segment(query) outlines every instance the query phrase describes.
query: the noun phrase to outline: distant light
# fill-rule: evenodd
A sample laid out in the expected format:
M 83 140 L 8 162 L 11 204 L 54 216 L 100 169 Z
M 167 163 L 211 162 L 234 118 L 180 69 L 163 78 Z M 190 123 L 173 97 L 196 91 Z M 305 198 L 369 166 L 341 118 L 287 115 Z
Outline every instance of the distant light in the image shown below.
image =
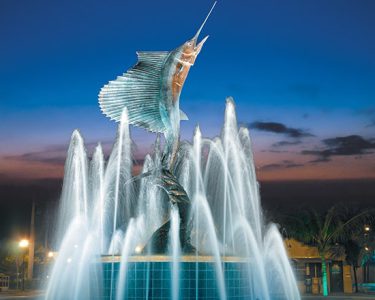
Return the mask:
M 26 239 L 22 239 L 19 243 L 19 247 L 24 248 L 28 247 L 29 245 L 29 241 Z
M 370 229 L 370 226 L 366 225 L 364 228 L 364 229 L 366 232 L 370 231 L 371 227 Z
M 365 250 L 368 251 L 369 251 L 369 247 L 365 246 Z
M 67 262 L 69 265 L 72 261 L 72 259 L 70 258 L 69 259 L 68 257 Z
M 138 254 L 142 252 L 143 247 L 140 245 L 139 245 L 135 247 L 135 252 Z
M 51 251 L 48 252 L 48 257 L 50 258 L 54 257 L 54 253 Z

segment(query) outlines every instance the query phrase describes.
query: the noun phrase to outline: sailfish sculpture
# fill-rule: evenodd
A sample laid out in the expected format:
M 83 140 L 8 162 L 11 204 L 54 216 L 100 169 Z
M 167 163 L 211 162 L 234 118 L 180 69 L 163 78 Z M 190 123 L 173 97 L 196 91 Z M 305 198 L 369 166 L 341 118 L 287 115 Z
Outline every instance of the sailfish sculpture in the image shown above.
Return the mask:
M 164 152 L 168 155 L 167 163 L 167 167 L 172 170 L 179 144 L 180 120 L 189 120 L 186 115 L 180 108 L 179 101 L 181 92 L 191 66 L 193 65 L 204 44 L 208 37 L 208 35 L 198 43 L 198 38 L 207 20 L 216 4 L 215 2 L 204 21 L 192 39 L 187 41 L 179 47 L 171 51 L 141 51 L 137 52 L 138 59 L 137 64 L 115 80 L 111 81 L 102 88 L 99 94 L 99 102 L 102 112 L 111 119 L 116 121 L 120 121 L 122 112 L 126 106 L 129 124 L 143 128 L 149 131 L 164 134 L 166 142 L 166 148 Z

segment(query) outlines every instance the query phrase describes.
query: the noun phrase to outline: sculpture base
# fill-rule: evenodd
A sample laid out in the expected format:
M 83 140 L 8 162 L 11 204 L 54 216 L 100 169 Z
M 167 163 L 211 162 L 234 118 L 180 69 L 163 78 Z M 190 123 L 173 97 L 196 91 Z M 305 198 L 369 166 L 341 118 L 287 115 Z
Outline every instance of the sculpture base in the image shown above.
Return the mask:
M 131 257 L 127 265 L 127 273 L 124 294 L 124 299 L 149 299 L 168 300 L 172 299 L 172 262 L 170 256 L 138 256 Z M 213 300 L 220 299 L 220 289 L 216 275 L 215 264 L 212 257 L 208 256 L 182 256 L 179 266 L 179 299 L 208 299 Z M 224 278 L 227 299 L 247 300 L 251 298 L 251 288 L 247 271 L 249 266 L 248 262 L 235 257 L 231 258 L 223 258 Z M 120 257 L 110 257 L 103 257 L 102 266 L 104 276 L 103 287 L 103 297 L 100 299 L 110 299 L 112 285 L 112 295 L 116 295 L 116 289 L 120 265 Z M 113 278 L 114 282 L 111 285 L 112 271 L 113 267 Z

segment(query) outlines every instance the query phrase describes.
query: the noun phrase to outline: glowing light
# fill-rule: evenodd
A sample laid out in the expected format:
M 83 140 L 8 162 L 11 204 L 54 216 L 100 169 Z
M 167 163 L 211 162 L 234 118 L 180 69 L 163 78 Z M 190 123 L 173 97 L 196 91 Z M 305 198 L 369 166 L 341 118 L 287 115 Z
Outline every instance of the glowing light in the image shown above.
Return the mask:
M 370 226 L 366 225 L 364 228 L 364 229 L 366 232 L 370 231 Z
M 326 261 L 322 259 L 322 274 L 323 292 L 323 296 L 328 296 L 328 287 L 327 272 Z
M 54 257 L 54 253 L 51 251 L 49 251 L 47 255 L 50 259 L 51 258 Z
M 369 247 L 365 246 L 365 250 L 368 251 L 369 251 Z
M 68 257 L 67 262 L 69 265 L 72 261 L 72 259 L 70 258 L 69 259 Z
M 141 253 L 143 248 L 141 247 L 143 246 L 139 245 L 135 247 L 135 251 L 137 254 Z
M 29 245 L 29 241 L 26 239 L 22 239 L 19 243 L 19 247 L 24 248 L 28 247 Z

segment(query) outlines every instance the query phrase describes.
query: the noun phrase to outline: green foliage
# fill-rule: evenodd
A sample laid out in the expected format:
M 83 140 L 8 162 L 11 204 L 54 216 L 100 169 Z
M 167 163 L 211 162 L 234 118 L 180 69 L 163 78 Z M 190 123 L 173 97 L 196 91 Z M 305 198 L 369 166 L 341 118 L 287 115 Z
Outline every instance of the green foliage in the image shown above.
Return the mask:
M 371 215 L 372 211 L 366 210 L 354 213 L 346 208 L 331 207 L 327 212 L 319 213 L 313 210 L 304 211 L 297 216 L 288 216 L 284 219 L 283 224 L 290 236 L 303 243 L 310 246 L 317 247 L 319 253 L 325 255 L 336 252 L 337 245 L 342 244 L 346 241 L 350 240 L 353 235 L 358 231 L 358 228 L 362 228 Z
M 357 240 L 352 239 L 348 239 L 347 241 L 342 242 L 342 245 L 345 250 L 345 254 L 346 262 L 350 265 L 356 267 L 360 266 L 359 265 L 359 259 L 363 251 L 363 247 L 359 241 Z
M 296 216 L 286 216 L 282 222 L 287 231 L 289 236 L 309 246 L 316 247 L 322 260 L 323 282 L 323 294 L 328 296 L 327 279 L 327 274 L 325 273 L 326 265 L 325 258 L 332 257 L 340 253 L 340 248 L 344 248 L 346 253 L 346 260 L 356 265 L 358 264 L 359 253 L 361 252 L 359 244 L 352 238 L 358 236 L 358 230 L 363 230 L 364 226 L 369 220 L 373 218 L 373 211 L 367 210 L 357 211 L 342 207 L 332 207 L 327 212 L 319 213 L 313 210 L 305 211 Z
M 22 263 L 22 259 L 18 253 L 14 254 L 7 251 L 1 251 L 0 256 L 0 273 L 2 273 L 10 275 L 17 273 L 17 271 Z

